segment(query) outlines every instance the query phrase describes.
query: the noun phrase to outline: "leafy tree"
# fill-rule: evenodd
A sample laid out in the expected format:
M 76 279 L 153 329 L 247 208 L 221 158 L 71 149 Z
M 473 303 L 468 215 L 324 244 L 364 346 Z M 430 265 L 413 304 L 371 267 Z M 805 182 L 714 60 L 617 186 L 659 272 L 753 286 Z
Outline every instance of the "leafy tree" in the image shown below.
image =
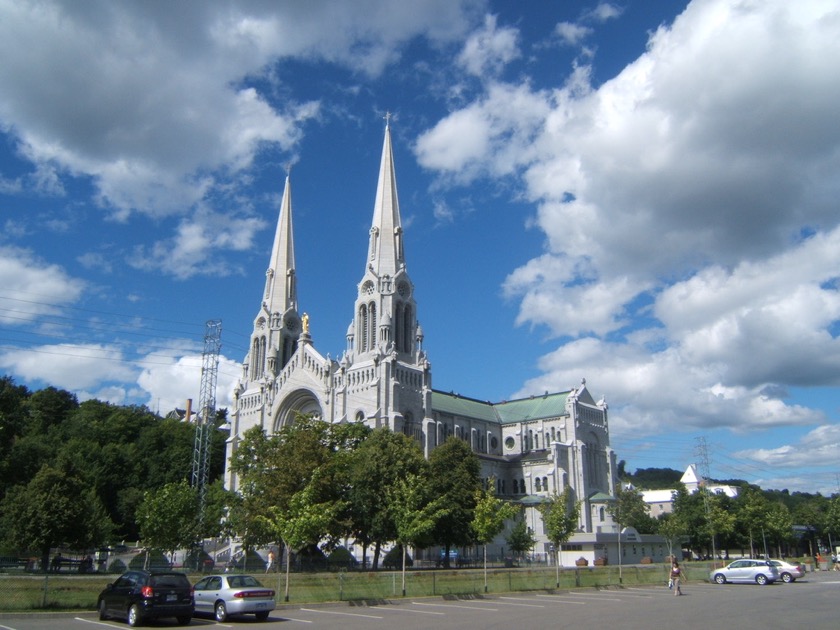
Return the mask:
M 351 522 L 350 531 L 363 550 L 363 564 L 366 564 L 368 546 L 374 545 L 373 569 L 377 568 L 382 544 L 397 537 L 394 513 L 389 500 L 398 482 L 411 474 L 423 476 L 428 474 L 428 465 L 417 442 L 407 436 L 383 428 L 375 431 L 352 452 L 349 465 L 349 487 L 347 495 Z
M 433 536 L 435 541 L 445 548 L 444 566 L 449 567 L 449 553 L 452 546 L 469 545 L 472 541 L 472 532 L 470 525 L 473 519 L 476 502 L 475 492 L 480 488 L 480 461 L 465 442 L 453 436 L 432 451 L 429 460 L 430 474 L 429 479 L 432 496 L 440 497 L 448 509 L 441 516 L 435 527 Z
M 476 490 L 476 506 L 473 521 L 471 525 L 476 542 L 483 546 L 484 590 L 488 591 L 487 570 L 487 545 L 504 529 L 505 521 L 513 519 L 519 511 L 513 505 L 506 501 L 497 498 L 494 491 L 495 479 L 491 478 L 486 489 Z
M 198 498 L 195 490 L 184 481 L 167 484 L 156 490 L 145 492 L 143 501 L 138 509 L 137 519 L 142 539 L 146 547 L 166 551 L 173 555 L 177 549 L 191 546 L 198 538 Z
M 755 558 L 755 541 L 762 533 L 768 517 L 769 505 L 763 493 L 753 487 L 743 488 L 738 498 L 736 516 L 736 523 L 739 530 L 747 534 L 749 541 L 750 555 Z
M 49 556 L 51 548 L 64 545 L 79 549 L 94 547 L 104 543 L 110 534 L 111 524 L 97 498 L 77 475 L 45 465 L 28 484 L 15 486 L 9 490 L 2 504 L 3 530 L 6 541 L 10 546 L 25 550 L 31 549 L 40 552 L 42 567 L 46 570 L 49 564 Z
M 408 545 L 423 546 L 437 525 L 446 518 L 451 508 L 445 498 L 440 495 L 431 501 L 428 500 L 429 492 L 428 481 L 418 475 L 409 473 L 405 478 L 398 481 L 395 487 L 389 490 L 389 499 L 396 528 L 396 540 L 402 551 L 402 595 L 406 595 L 406 549 Z
M 288 508 L 284 509 L 274 506 L 269 507 L 269 517 L 259 517 L 266 524 L 266 529 L 285 544 L 287 551 L 286 581 L 285 588 L 285 601 L 289 601 L 290 565 L 291 552 L 301 550 L 304 546 L 317 543 L 342 507 L 339 503 L 319 503 L 316 497 L 317 493 L 318 476 L 316 472 L 309 484 L 302 490 L 294 494 L 289 501 Z
M 13 468 L 9 459 L 9 455 L 16 441 L 24 432 L 26 416 L 24 410 L 25 402 L 30 394 L 25 386 L 15 385 L 11 376 L 0 377 L 0 500 L 5 494 L 6 488 L 14 484 L 12 476 Z
M 527 526 L 524 519 L 516 520 L 509 534 L 506 538 L 507 544 L 516 558 L 520 558 L 526 552 L 533 548 L 536 542 L 536 539 L 531 531 Z
M 547 537 L 554 547 L 556 556 L 556 584 L 558 588 L 560 580 L 559 573 L 562 543 L 566 542 L 577 529 L 580 515 L 579 503 L 573 500 L 570 487 L 566 486 L 562 493 L 553 495 L 547 502 L 540 504 L 538 508 L 543 518 L 543 525 Z
M 840 539 L 840 495 L 832 497 L 829 502 L 820 523 L 824 532 L 835 541 Z
M 687 527 L 685 523 L 678 514 L 672 513 L 661 515 L 657 522 L 657 533 L 665 538 L 669 554 L 672 558 L 678 557 L 674 550 L 674 546 L 679 544 L 681 549 L 681 542 L 686 535 L 687 531 Z
M 28 418 L 29 432 L 47 433 L 51 427 L 62 425 L 79 406 L 76 396 L 70 392 L 52 387 L 48 387 L 35 392 L 26 400 L 26 407 Z
M 627 488 L 621 487 L 616 493 L 616 500 L 608 505 L 607 510 L 621 527 L 632 527 L 642 534 L 652 534 L 656 528 L 656 523 L 654 518 L 650 516 L 648 507 L 643 498 L 641 492 L 633 488 Z
M 793 521 L 789 510 L 785 504 L 781 502 L 775 502 L 770 505 L 767 516 L 766 533 L 771 542 L 776 545 L 777 557 L 782 557 L 782 546 L 787 544 L 793 539 Z

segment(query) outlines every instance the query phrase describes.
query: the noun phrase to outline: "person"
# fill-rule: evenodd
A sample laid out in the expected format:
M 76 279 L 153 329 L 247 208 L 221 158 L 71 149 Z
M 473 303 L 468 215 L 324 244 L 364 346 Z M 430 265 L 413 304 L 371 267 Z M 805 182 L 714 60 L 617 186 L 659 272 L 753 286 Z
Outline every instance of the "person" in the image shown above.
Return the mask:
M 273 549 L 270 549 L 268 555 L 268 561 L 266 567 L 266 573 L 268 573 L 273 569 L 275 558 L 275 554 Z
M 682 573 L 678 563 L 675 559 L 672 565 L 670 576 L 671 581 L 673 585 L 674 594 L 675 596 L 682 595 L 681 588 Z

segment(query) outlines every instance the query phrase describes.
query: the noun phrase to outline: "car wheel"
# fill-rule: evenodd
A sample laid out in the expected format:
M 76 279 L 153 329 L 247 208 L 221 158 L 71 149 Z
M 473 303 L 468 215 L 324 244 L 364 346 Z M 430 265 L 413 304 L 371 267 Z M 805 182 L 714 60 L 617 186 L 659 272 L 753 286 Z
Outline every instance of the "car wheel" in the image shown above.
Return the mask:
M 225 603 L 222 601 L 218 601 L 215 606 L 215 617 L 218 622 L 222 622 L 226 621 L 228 616 Z
M 188 625 L 190 624 L 192 617 L 190 616 L 180 616 L 176 618 L 178 624 L 183 626 Z
M 760 574 L 756 576 L 755 580 L 757 584 L 762 585 L 766 585 L 768 582 L 766 575 Z
M 714 576 L 714 581 L 718 584 L 724 584 L 726 583 L 726 579 L 724 575 L 719 573 Z
M 790 573 L 786 572 L 783 572 L 781 576 L 782 581 L 786 583 L 790 583 L 794 581 L 794 579 Z
M 107 618 L 106 605 L 105 601 L 101 600 L 98 607 L 99 617 L 100 620 L 104 620 Z
M 265 621 L 267 620 L 269 616 L 269 612 L 267 611 L 261 611 L 256 613 L 255 612 L 255 616 L 258 621 Z
M 134 604 L 129 609 L 127 615 L 127 624 L 132 627 L 140 626 L 141 620 L 140 610 L 138 605 Z

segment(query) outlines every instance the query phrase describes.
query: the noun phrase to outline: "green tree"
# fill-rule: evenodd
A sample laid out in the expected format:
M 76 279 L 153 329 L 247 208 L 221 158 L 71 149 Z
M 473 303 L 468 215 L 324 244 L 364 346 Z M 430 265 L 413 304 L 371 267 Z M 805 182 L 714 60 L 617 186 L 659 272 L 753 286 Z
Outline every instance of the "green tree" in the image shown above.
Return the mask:
M 789 509 L 784 503 L 778 501 L 771 504 L 768 512 L 768 516 L 766 524 L 766 533 L 771 543 L 776 546 L 777 557 L 783 557 L 782 545 L 787 545 L 793 538 L 793 521 Z
M 393 510 L 389 499 L 397 483 L 411 474 L 423 476 L 428 475 L 428 464 L 418 443 L 407 436 L 382 428 L 374 431 L 352 452 L 349 465 L 349 486 L 347 495 L 351 522 L 350 532 L 363 549 L 363 564 L 366 564 L 368 546 L 374 545 L 373 569 L 377 569 L 382 544 L 397 538 Z
M 506 538 L 507 545 L 518 560 L 523 554 L 532 549 L 536 542 L 534 535 L 527 526 L 524 519 L 516 520 L 511 530 Z
M 326 532 L 330 524 L 343 507 L 340 503 L 328 502 L 319 502 L 317 498 L 318 474 L 315 473 L 307 486 L 292 496 L 286 509 L 275 506 L 269 507 L 269 516 L 260 518 L 275 538 L 283 541 L 287 551 L 285 594 L 285 601 L 289 601 L 289 593 L 291 553 L 299 551 L 306 545 L 317 543 Z
M 0 501 L 5 495 L 6 489 L 14 484 L 13 471 L 9 457 L 15 443 L 24 432 L 26 418 L 24 408 L 25 402 L 30 395 L 28 389 L 24 386 L 15 385 L 11 376 L 0 377 Z
M 189 486 L 185 480 L 180 482 L 167 484 L 157 490 L 147 491 L 138 509 L 137 519 L 143 544 L 148 548 L 169 552 L 171 558 L 177 549 L 191 547 L 198 539 L 198 498 L 195 489 Z
M 444 559 L 444 566 L 449 567 L 449 553 L 452 546 L 469 545 L 473 540 L 470 524 L 473 520 L 476 501 L 476 490 L 480 489 L 480 461 L 465 442 L 453 436 L 432 451 L 429 460 L 429 480 L 432 496 L 441 498 L 448 508 L 434 527 L 433 540 L 445 548 Z
M 473 521 L 471 525 L 476 542 L 483 546 L 484 586 L 485 593 L 488 589 L 487 568 L 487 544 L 493 540 L 504 528 L 506 521 L 514 518 L 518 512 L 517 508 L 508 502 L 497 498 L 494 491 L 495 479 L 491 478 L 488 483 L 486 489 L 476 490 L 476 506 Z
M 736 514 L 736 524 L 738 529 L 746 534 L 748 538 L 751 557 L 757 557 L 755 540 L 761 536 L 768 517 L 769 505 L 763 493 L 756 488 L 748 487 L 743 489 L 738 498 Z
M 669 556 L 676 559 L 680 554 L 675 553 L 674 546 L 679 545 L 678 550 L 681 550 L 681 544 L 687 533 L 687 526 L 676 513 L 665 513 L 657 521 L 657 533 L 665 539 L 668 547 Z
M 429 502 L 428 480 L 418 475 L 409 473 L 405 478 L 401 479 L 389 491 L 389 500 L 396 528 L 396 540 L 402 551 L 402 595 L 406 596 L 406 550 L 409 545 L 423 546 L 430 540 L 430 536 L 437 525 L 447 517 L 450 508 L 445 498 L 440 496 Z
M 840 495 L 836 495 L 830 499 L 822 518 L 819 523 L 824 533 L 831 539 L 835 541 L 840 540 Z
M 549 500 L 539 505 L 538 508 L 543 518 L 543 525 L 547 537 L 554 547 L 556 558 L 556 584 L 559 589 L 560 575 L 561 544 L 568 540 L 578 527 L 580 514 L 579 503 L 573 499 L 570 487 L 566 486 L 562 493 L 551 496 Z
M 2 502 L 3 530 L 7 544 L 21 550 L 37 550 L 41 557 L 41 566 L 46 570 L 49 564 L 49 556 L 51 548 L 64 545 L 77 549 L 84 549 L 104 544 L 110 534 L 112 526 L 95 494 L 71 471 L 64 471 L 44 465 L 29 483 L 11 488 Z
M 640 491 L 631 487 L 627 488 L 623 487 L 618 489 L 615 500 L 608 505 L 607 510 L 621 527 L 632 527 L 642 534 L 652 534 L 656 528 L 655 519 L 650 516 L 648 508 Z

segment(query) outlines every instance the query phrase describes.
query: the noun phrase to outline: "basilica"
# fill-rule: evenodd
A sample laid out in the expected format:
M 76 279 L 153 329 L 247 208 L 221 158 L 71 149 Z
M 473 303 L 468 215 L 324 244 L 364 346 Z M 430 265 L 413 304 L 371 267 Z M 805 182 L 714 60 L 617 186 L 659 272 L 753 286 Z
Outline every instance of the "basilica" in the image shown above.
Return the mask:
M 607 404 L 593 399 L 583 379 L 578 387 L 514 400 L 492 403 L 434 389 L 432 382 L 432 364 L 424 348 L 424 333 L 418 321 L 420 306 L 415 299 L 415 287 L 408 272 L 389 125 L 386 125 L 371 226 L 365 250 L 360 234 L 359 255 L 364 271 L 357 285 L 344 349 L 336 361 L 315 348 L 310 334 L 308 315 L 298 308 L 290 180 L 287 176 L 264 287 L 230 415 L 232 427 L 228 455 L 234 452 L 243 433 L 256 425 L 271 433 L 293 421 L 296 413 L 308 414 L 332 423 L 362 422 L 373 428 L 384 427 L 413 437 L 427 456 L 450 436 L 466 441 L 481 461 L 483 479 L 495 479 L 497 495 L 522 506 L 521 512 L 537 541 L 534 558 L 547 559 L 551 552 L 536 506 L 547 497 L 570 487 L 581 507 L 578 533 L 564 546 L 561 562 L 567 564 L 582 556 L 593 560 L 618 553 L 611 547 L 619 535 L 606 507 L 615 493 L 616 455 L 610 446 Z M 227 488 L 237 490 L 237 478 L 228 469 L 226 479 Z M 504 536 L 500 536 L 490 553 L 504 554 Z

